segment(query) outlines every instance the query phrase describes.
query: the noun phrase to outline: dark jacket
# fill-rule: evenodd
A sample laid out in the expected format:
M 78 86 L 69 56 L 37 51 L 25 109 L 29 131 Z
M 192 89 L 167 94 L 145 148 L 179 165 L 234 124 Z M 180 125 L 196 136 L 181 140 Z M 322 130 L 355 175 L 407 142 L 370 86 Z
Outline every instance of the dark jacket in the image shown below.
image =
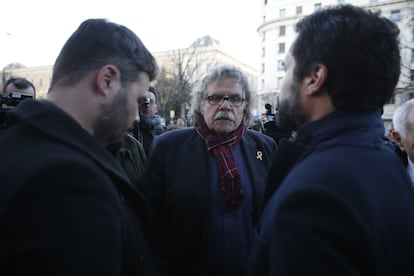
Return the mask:
M 155 137 L 149 158 L 147 179 L 144 193 L 150 204 L 154 218 L 154 222 L 163 257 L 164 264 L 167 275 L 205 275 L 206 268 L 203 264 L 206 252 L 207 224 L 210 206 L 210 183 L 208 169 L 208 152 L 204 141 L 198 134 L 194 127 L 171 131 Z M 253 186 L 254 200 L 254 220 L 259 218 L 267 174 L 277 152 L 276 144 L 272 138 L 255 131 L 247 130 L 243 136 L 240 145 Z
M 143 188 L 144 177 L 148 161 L 147 156 L 144 149 L 142 144 L 132 136 L 126 133 L 118 141 L 111 144 L 106 147 L 118 161 L 124 170 L 133 186 L 139 191 L 142 192 Z
M 142 197 L 133 189 L 121 167 L 106 149 L 102 146 L 71 117 L 49 102 L 26 100 L 10 113 L 17 119 L 15 123 L 8 129 L 1 142 L 2 154 L 0 194 L 0 275 L 157 275 L 157 269 L 154 261 L 151 242 L 152 238 L 152 230 L 147 206 Z
M 296 140 L 294 144 L 296 160 L 280 186 L 270 199 L 258 224 L 255 243 L 249 267 L 249 275 L 414 275 L 412 260 L 414 249 L 414 191 L 402 162 L 389 146 L 383 142 L 384 127 L 379 112 L 356 114 L 335 112 L 317 121 L 303 125 L 298 131 Z M 280 145 L 279 154 L 285 152 L 287 156 L 289 151 L 284 151 Z

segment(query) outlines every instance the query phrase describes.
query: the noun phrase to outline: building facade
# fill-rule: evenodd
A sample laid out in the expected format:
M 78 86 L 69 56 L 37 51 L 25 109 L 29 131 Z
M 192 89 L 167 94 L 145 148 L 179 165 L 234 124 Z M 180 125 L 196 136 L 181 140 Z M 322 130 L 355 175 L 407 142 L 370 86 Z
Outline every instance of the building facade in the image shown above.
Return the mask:
M 182 49 L 176 49 L 167 51 L 155 52 L 153 54 L 160 68 L 163 68 L 173 75 L 178 64 L 188 67 L 185 70 L 191 71 L 191 77 L 190 81 L 194 83 L 198 79 L 212 66 L 221 63 L 231 64 L 238 67 L 244 71 L 248 79 L 254 95 L 256 94 L 257 80 L 257 70 L 251 66 L 244 63 L 233 57 L 226 51 L 222 47 L 218 41 L 209 36 L 205 36 L 194 41 L 188 48 Z M 35 85 L 37 92 L 37 98 L 41 98 L 45 97 L 50 86 L 53 66 L 32 67 L 28 68 L 21 64 L 17 63 L 13 63 L 8 65 L 1 70 L 1 88 L 6 80 L 12 77 L 22 77 L 27 79 Z M 253 105 L 255 109 L 255 103 Z M 251 98 L 256 99 L 256 97 Z
M 262 22 L 258 28 L 258 34 L 260 38 L 260 59 L 258 83 L 258 90 L 259 99 L 258 106 L 262 107 L 261 112 L 264 112 L 264 106 L 267 102 L 271 104 L 276 108 L 278 105 L 278 96 L 280 92 L 281 83 L 285 74 L 283 60 L 295 37 L 294 26 L 298 20 L 325 6 L 329 6 L 345 4 L 357 5 L 366 9 L 380 11 L 382 15 L 397 23 L 400 29 L 402 67 L 400 79 L 395 92 L 395 96 L 390 103 L 385 106 L 383 117 L 385 123 L 388 124 L 396 107 L 410 98 L 414 98 L 414 0 L 262 0 L 261 17 Z

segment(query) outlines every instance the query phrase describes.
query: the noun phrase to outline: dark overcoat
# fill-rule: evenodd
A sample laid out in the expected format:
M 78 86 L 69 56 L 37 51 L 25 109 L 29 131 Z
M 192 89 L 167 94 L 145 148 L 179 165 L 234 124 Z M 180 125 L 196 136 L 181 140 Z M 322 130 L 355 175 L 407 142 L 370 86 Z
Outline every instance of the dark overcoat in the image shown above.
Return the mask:
M 149 159 L 147 180 L 144 192 L 150 204 L 154 219 L 157 237 L 161 247 L 162 257 L 167 275 L 202 275 L 206 270 L 202 263 L 205 259 L 207 235 L 206 231 L 208 227 L 207 223 L 211 201 L 210 189 L 211 183 L 208 171 L 208 152 L 205 142 L 193 127 L 170 131 L 155 137 Z M 253 222 L 259 217 L 262 207 L 264 190 L 270 167 L 277 153 L 277 147 L 274 139 L 255 131 L 247 130 L 240 142 L 241 149 L 252 184 L 254 203 Z
M 279 157 L 287 161 L 292 154 L 296 155 L 297 160 L 269 201 L 257 226 L 254 247 L 249 267 L 249 275 L 414 275 L 414 267 L 412 263 L 414 251 L 414 191 L 404 166 L 391 147 L 383 142 L 384 128 L 379 112 L 357 113 L 335 112 L 317 121 L 305 124 L 298 130 L 296 140 L 292 145 L 294 150 L 285 151 L 280 144 Z
M 26 100 L 9 113 L 16 120 L 7 130 L 0 144 L 2 160 L 0 170 L 0 275 L 158 275 L 151 247 L 152 233 L 148 207 L 141 194 L 135 191 L 121 167 L 106 149 L 101 145 L 71 117 L 50 102 Z

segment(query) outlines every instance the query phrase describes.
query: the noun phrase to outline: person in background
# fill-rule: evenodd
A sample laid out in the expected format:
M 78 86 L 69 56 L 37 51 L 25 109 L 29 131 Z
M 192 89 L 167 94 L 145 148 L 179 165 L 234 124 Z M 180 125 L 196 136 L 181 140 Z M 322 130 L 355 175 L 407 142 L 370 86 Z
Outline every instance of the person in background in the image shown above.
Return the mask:
M 24 78 L 10 78 L 4 83 L 2 92 L 5 96 L 9 96 L 12 92 L 17 92 L 22 93 L 34 99 L 36 98 L 36 88 L 32 82 Z
M 145 95 L 151 81 L 155 79 L 158 69 L 155 59 L 137 36 L 127 27 L 102 19 L 89 19 L 84 21 L 65 43 L 54 64 L 51 83 L 46 100 L 24 101 L 8 113 L 14 120 L 1 141 L 2 154 L 8 158 L 2 158 L 0 190 L 0 226 L 0 265 L 0 275 L 158 275 L 158 264 L 154 251 L 151 221 L 145 199 L 133 187 L 123 169 L 105 147 L 122 136 L 135 118 L 138 111 L 137 99 Z
M 393 128 L 390 132 L 391 137 L 397 143 L 399 151 L 405 154 L 401 157 L 407 169 L 407 171 L 414 186 L 414 99 L 410 99 L 397 108 L 394 113 L 392 122 Z
M 128 176 L 132 184 L 138 191 L 143 192 L 144 174 L 145 174 L 148 160 L 147 156 L 143 147 L 142 143 L 137 140 L 131 135 L 127 132 L 117 140 L 111 144 L 107 145 L 107 148 L 111 153 L 120 163 L 122 167 Z M 139 124 L 140 118 L 138 114 L 136 119 Z
M 182 118 L 178 118 L 176 124 L 177 128 L 181 128 L 186 127 L 186 124 L 184 119 Z
M 158 135 L 163 133 L 165 129 L 164 128 L 161 123 L 160 116 L 159 118 L 158 112 L 158 108 L 156 91 L 154 87 L 150 86 L 145 99 L 141 101 L 142 114 L 147 117 L 150 118 L 154 127 L 154 135 Z
M 25 97 L 35 99 L 36 97 L 36 89 L 32 82 L 24 78 L 16 77 L 18 78 L 11 78 L 7 80 L 4 84 L 3 88 L 2 93 L 3 96 L 10 97 L 12 94 L 12 92 L 16 92 L 24 94 Z M 8 104 L 2 102 L 1 108 L 4 109 L 11 109 L 15 107 L 15 105 Z M 18 103 L 20 102 L 15 102 Z
M 290 168 L 280 171 L 286 175 L 273 179 L 281 181 L 271 195 L 256 229 L 254 246 L 247 275 L 414 275 L 412 260 L 414 248 L 414 189 L 403 165 L 396 154 L 383 140 L 385 131 L 381 116 L 382 106 L 391 99 L 400 75 L 399 29 L 396 24 L 376 13 L 348 4 L 319 10 L 299 21 L 296 26 L 297 35 L 285 59 L 286 76 L 282 82 L 279 109 L 280 124 L 287 130 L 297 130 L 292 142 L 285 140 L 279 146 L 278 159 L 290 164 Z
M 173 120 L 167 120 L 166 122 L 166 126 L 165 131 L 170 131 L 168 130 L 174 129 L 175 125 Z
M 17 77 L 8 79 L 4 84 L 2 92 L 0 94 L 0 139 L 4 133 L 7 129 L 10 123 L 7 114 L 10 110 L 16 107 L 22 100 L 31 99 L 35 99 L 36 95 L 36 89 L 33 83 L 24 78 Z M 17 92 L 19 94 L 14 94 Z
M 148 157 L 150 148 L 155 135 L 161 134 L 164 130 L 162 126 L 158 116 L 156 115 L 158 108 L 156 102 L 155 89 L 151 85 L 145 95 L 138 100 L 140 111 L 138 115 L 140 119 L 133 122 L 133 127 L 129 129 L 128 133 L 138 140 L 143 145 L 145 152 Z
M 17 77 L 13 77 L 9 79 L 4 83 L 2 91 L 5 95 L 10 95 L 12 91 L 13 92 L 18 92 L 30 95 L 33 97 L 31 98 L 36 98 L 36 88 L 33 83 L 26 79 L 27 78 Z
M 260 214 L 266 180 L 277 151 L 276 142 L 271 138 L 258 132 L 246 129 L 250 113 L 250 105 L 253 100 L 247 79 L 242 71 L 235 67 L 226 65 L 221 65 L 211 69 L 206 76 L 201 79 L 193 92 L 191 112 L 195 126 L 170 131 L 154 138 L 149 158 L 144 193 L 151 207 L 165 275 L 243 275 L 253 239 L 253 226 Z

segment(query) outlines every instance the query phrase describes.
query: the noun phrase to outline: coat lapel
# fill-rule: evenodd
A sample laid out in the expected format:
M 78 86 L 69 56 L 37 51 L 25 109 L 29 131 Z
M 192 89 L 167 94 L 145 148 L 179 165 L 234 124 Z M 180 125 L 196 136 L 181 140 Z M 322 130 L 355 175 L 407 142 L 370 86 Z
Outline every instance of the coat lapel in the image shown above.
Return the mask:
M 191 187 L 197 203 L 198 203 L 201 210 L 207 210 L 210 206 L 210 183 L 209 185 L 210 178 L 208 174 L 208 153 L 206 147 L 203 140 L 202 141 L 195 130 L 194 133 L 190 140 L 190 141 L 184 149 L 187 156 L 195 156 L 195 158 L 186 160 L 186 164 L 188 172 L 190 181 L 191 179 Z

